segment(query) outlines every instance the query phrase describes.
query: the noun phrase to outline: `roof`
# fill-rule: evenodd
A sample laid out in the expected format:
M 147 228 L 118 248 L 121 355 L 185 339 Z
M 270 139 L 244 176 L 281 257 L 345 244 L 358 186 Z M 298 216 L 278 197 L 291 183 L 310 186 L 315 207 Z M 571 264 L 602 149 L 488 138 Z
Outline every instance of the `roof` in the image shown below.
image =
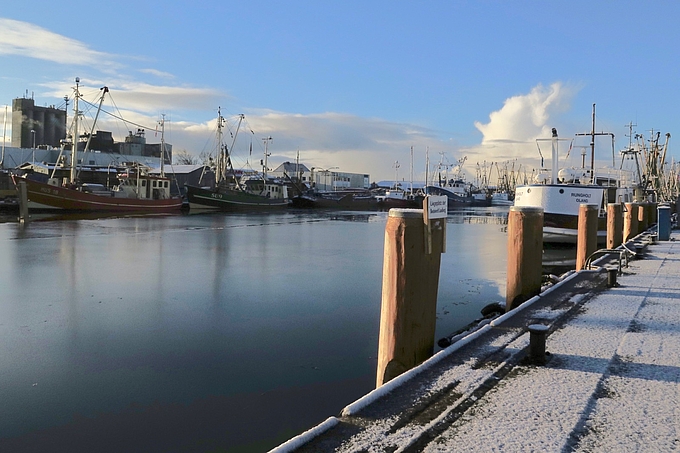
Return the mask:
M 164 165 L 164 172 L 167 174 L 188 174 L 207 166 L 202 165 L 171 165 L 167 164 L 169 165 Z M 155 165 L 149 173 L 152 174 L 160 173 L 160 167 Z
M 290 162 L 284 162 L 275 169 L 274 168 L 273 172 L 285 172 L 289 174 L 293 174 L 299 172 L 305 173 L 309 173 L 311 171 L 303 164 L 298 164 Z

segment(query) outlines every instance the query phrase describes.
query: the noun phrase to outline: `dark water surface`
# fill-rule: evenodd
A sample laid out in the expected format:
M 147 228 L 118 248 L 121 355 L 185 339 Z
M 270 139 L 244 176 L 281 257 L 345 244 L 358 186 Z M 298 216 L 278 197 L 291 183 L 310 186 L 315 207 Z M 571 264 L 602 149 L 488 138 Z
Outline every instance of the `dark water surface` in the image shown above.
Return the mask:
M 286 211 L 275 214 L 217 214 L 181 216 L 35 221 L 23 227 L 16 223 L 0 223 L 0 451 L 194 452 L 213 451 L 246 452 L 267 450 L 329 417 L 374 388 L 380 309 L 383 248 L 386 213 L 318 213 Z M 504 300 L 505 293 L 507 208 L 483 208 L 449 215 L 446 253 L 442 255 L 436 340 L 479 317 L 482 306 Z

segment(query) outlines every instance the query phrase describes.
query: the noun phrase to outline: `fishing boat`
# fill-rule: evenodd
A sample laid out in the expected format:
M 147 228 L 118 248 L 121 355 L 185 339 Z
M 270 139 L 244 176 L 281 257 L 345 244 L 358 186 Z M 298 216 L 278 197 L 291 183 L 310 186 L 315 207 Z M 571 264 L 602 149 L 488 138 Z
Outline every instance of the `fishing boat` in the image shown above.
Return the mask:
M 462 166 L 466 159 L 465 157 L 460 160 L 456 166 L 453 177 L 449 178 L 448 172 L 450 165 L 444 163 L 443 153 L 436 170 L 437 182 L 428 184 L 425 188 L 426 194 L 435 195 L 446 196 L 448 200 L 448 209 L 466 207 L 472 206 L 473 198 L 470 194 L 470 185 L 465 181 L 462 171 Z
M 163 164 L 165 152 L 165 145 L 162 131 L 161 138 L 161 173 L 157 176 L 150 175 L 148 167 L 135 163 L 131 163 L 123 168 L 118 177 L 118 184 L 111 188 L 97 187 L 80 182 L 78 178 L 77 152 L 78 148 L 79 102 L 81 95 L 79 89 L 80 78 L 76 78 L 74 92 L 74 115 L 70 159 L 65 166 L 68 170 L 68 176 L 61 178 L 55 177 L 56 165 L 51 175 L 27 174 L 13 174 L 12 178 L 17 188 L 23 183 L 26 187 L 28 209 L 77 211 L 82 212 L 130 212 L 150 214 L 180 212 L 182 205 L 182 198 L 170 196 L 170 179 L 163 173 Z M 94 129 L 108 88 L 103 86 L 96 116 L 84 152 L 88 152 Z M 65 140 L 62 145 L 62 153 L 68 144 Z
M 515 191 L 514 206 L 525 207 L 538 207 L 543 209 L 544 215 L 543 242 L 548 243 L 576 243 L 578 230 L 578 212 L 581 204 L 597 205 L 598 211 L 598 242 L 602 243 L 606 241 L 606 218 L 607 204 L 632 202 L 639 185 L 632 170 L 623 169 L 623 162 L 619 169 L 615 169 L 614 154 L 614 134 L 606 132 L 595 132 L 595 105 L 593 105 L 592 129 L 589 133 L 575 134 L 579 136 L 590 136 L 590 166 L 586 161 L 587 147 L 582 147 L 581 167 L 559 167 L 559 143 L 566 140 L 558 138 L 557 130 L 553 127 L 551 139 L 538 139 L 539 151 L 541 143 L 549 142 L 551 147 L 551 168 L 542 168 L 532 184 L 518 185 Z M 610 136 L 612 145 L 612 167 L 595 169 L 595 137 L 599 135 Z M 573 147 L 573 139 L 570 139 L 569 153 Z
M 236 139 L 245 116 L 239 115 L 236 131 L 233 135 L 231 147 L 227 147 L 223 142 L 223 129 L 225 125 L 225 119 L 218 108 L 217 129 L 217 157 L 216 170 L 217 182 L 215 187 L 206 187 L 191 185 L 186 185 L 186 194 L 191 211 L 210 210 L 233 211 L 233 210 L 268 209 L 287 207 L 289 203 L 288 186 L 281 180 L 267 176 L 267 170 L 268 144 L 272 137 L 265 138 L 264 157 L 262 161 L 262 172 L 237 177 L 232 164 L 232 153 Z

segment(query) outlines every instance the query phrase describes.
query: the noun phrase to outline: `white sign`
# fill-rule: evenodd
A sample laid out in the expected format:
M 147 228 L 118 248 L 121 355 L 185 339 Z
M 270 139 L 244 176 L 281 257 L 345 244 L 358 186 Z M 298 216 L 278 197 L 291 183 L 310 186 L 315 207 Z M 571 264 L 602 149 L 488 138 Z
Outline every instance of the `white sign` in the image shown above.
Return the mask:
M 434 219 L 446 218 L 448 211 L 448 196 L 441 196 L 427 195 L 426 199 L 427 219 L 431 220 Z

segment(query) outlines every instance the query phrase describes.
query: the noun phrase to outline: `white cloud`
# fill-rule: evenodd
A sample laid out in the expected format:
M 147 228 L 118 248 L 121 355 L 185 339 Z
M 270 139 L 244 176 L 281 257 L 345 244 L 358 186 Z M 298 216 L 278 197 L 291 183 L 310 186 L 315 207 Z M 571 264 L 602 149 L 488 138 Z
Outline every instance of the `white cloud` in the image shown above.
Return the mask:
M 532 141 L 537 138 L 550 136 L 551 125 L 549 123 L 551 116 L 564 110 L 575 93 L 571 88 L 564 86 L 561 82 L 556 82 L 545 88 L 540 84 L 533 88 L 529 94 L 514 96 L 507 99 L 501 109 L 491 113 L 487 125 L 475 121 L 475 126 L 483 135 L 482 145 L 498 141 L 505 142 L 523 142 Z
M 461 153 L 467 155 L 470 162 L 488 162 L 505 163 L 513 160 L 515 168 L 522 168 L 529 173 L 540 165 L 540 156 L 537 150 L 536 138 L 549 138 L 553 127 L 559 128 L 561 121 L 560 115 L 569 109 L 570 103 L 578 91 L 577 87 L 556 82 L 547 87 L 540 84 L 531 89 L 528 94 L 518 95 L 506 99 L 501 109 L 490 113 L 488 123 L 475 122 L 475 126 L 483 135 L 482 141 L 479 145 L 461 149 Z
M 161 78 L 170 79 L 174 79 L 175 77 L 174 75 L 166 72 L 150 68 L 145 68 L 147 69 L 141 69 L 140 72 L 147 74 L 148 74 Z
M 108 54 L 93 50 L 83 43 L 52 32 L 48 30 L 30 23 L 4 18 L 0 18 L 0 55 L 17 55 L 49 61 L 67 65 L 91 65 L 96 64 L 102 66 L 112 64 L 113 58 Z

